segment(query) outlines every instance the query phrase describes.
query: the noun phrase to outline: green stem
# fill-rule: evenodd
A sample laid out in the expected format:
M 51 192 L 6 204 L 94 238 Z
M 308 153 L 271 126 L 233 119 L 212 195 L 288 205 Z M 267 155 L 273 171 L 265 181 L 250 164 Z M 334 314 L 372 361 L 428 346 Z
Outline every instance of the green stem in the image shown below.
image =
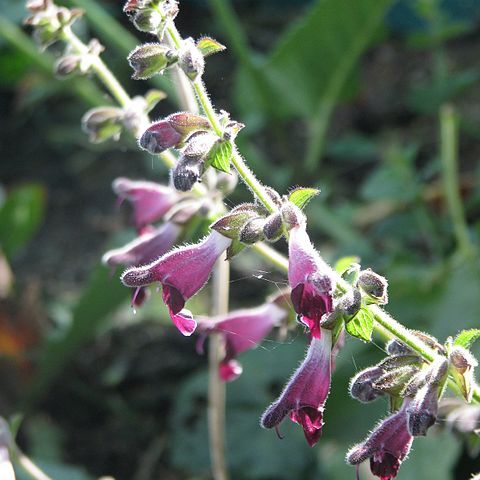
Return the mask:
M 121 106 L 124 107 L 130 103 L 130 97 L 116 78 L 101 59 L 97 56 L 92 56 L 92 68 L 103 83 Z M 63 30 L 63 36 L 65 41 L 69 43 L 76 52 L 81 55 L 89 55 L 88 47 L 74 34 L 70 27 L 65 27 Z
M 468 228 L 459 191 L 458 166 L 458 119 L 454 109 L 451 105 L 443 105 L 440 111 L 441 154 L 443 183 L 449 212 L 453 223 L 457 246 L 458 250 L 464 254 L 468 254 L 472 251 L 473 247 L 470 240 Z
M 12 456 L 12 458 L 32 480 L 54 480 L 46 474 L 28 457 L 19 449 L 17 445 L 13 443 L 13 444 L 10 448 L 10 453 Z
M 240 176 L 244 182 L 252 191 L 270 212 L 274 212 L 278 209 L 268 195 L 264 187 L 258 180 L 245 162 L 235 147 L 232 158 L 232 163 Z M 199 102 L 215 133 L 219 136 L 223 136 L 223 130 L 221 125 L 207 92 L 204 84 L 201 79 L 195 79 L 192 83 Z M 182 40 L 180 35 L 172 21 L 167 28 L 167 32 L 173 43 L 177 48 L 181 47 Z
M 211 459 L 213 480 L 228 480 L 228 472 L 226 462 L 225 450 L 226 442 L 225 438 L 226 390 L 225 383 L 221 379 L 218 372 L 219 364 L 223 357 L 225 347 L 221 335 L 217 334 L 211 334 L 209 340 L 209 379 L 208 402 L 208 416 L 210 453 Z M 212 316 L 228 314 L 229 294 L 229 263 L 224 256 L 217 261 L 213 271 L 212 302 Z

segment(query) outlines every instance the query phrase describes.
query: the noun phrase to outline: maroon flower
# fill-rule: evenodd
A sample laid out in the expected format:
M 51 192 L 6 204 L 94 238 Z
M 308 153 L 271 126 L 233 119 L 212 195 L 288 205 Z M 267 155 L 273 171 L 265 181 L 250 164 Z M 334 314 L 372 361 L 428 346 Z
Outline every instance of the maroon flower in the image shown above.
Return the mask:
M 320 322 L 324 314 L 330 313 L 333 309 L 332 295 L 334 287 L 331 277 L 322 271 L 318 253 L 313 246 L 306 231 L 306 224 L 304 219 L 290 230 L 289 245 L 289 282 L 292 290 L 291 295 L 292 303 L 300 321 L 310 329 L 312 337 L 320 338 Z
M 358 465 L 369 458 L 371 472 L 382 480 L 389 480 L 395 477 L 402 462 L 409 453 L 413 440 L 413 436 L 409 433 L 408 426 L 407 409 L 411 399 L 406 398 L 399 411 L 388 417 L 381 422 L 364 442 L 355 446 L 348 452 L 346 457 L 347 463 L 354 465 Z
M 236 359 L 238 354 L 247 350 L 255 348 L 269 333 L 287 314 L 285 310 L 273 302 L 267 303 L 256 308 L 239 310 L 230 313 L 226 315 L 210 319 L 199 319 L 199 328 L 206 333 L 215 332 L 221 333 L 224 339 L 225 355 L 219 365 L 219 375 L 225 381 L 230 381 L 236 379 L 242 372 L 242 367 Z
M 117 178 L 113 183 L 113 190 L 118 195 L 121 200 L 127 199 L 132 205 L 134 222 L 137 228 L 140 229 L 146 225 L 159 220 L 179 201 L 179 194 L 172 188 L 152 182 L 144 181 L 135 181 L 125 178 Z
M 149 264 L 144 266 L 130 268 L 123 273 L 121 280 L 126 286 L 140 288 L 157 282 L 161 283 L 163 290 L 163 299 L 168 308 L 173 322 L 183 335 L 191 335 L 196 327 L 196 322 L 189 311 L 184 308 L 185 302 L 199 291 L 205 284 L 217 259 L 231 245 L 231 240 L 213 231 L 209 236 L 197 244 L 180 247 L 166 254 Z
M 324 406 L 330 390 L 331 374 L 331 358 L 332 340 L 331 331 L 321 329 L 321 338 L 313 337 L 305 359 L 284 388 L 279 398 L 266 410 L 261 419 L 261 425 L 265 428 L 277 428 L 288 413 L 291 420 L 301 425 L 308 443 L 312 447 L 319 441 L 323 424 L 323 416 Z

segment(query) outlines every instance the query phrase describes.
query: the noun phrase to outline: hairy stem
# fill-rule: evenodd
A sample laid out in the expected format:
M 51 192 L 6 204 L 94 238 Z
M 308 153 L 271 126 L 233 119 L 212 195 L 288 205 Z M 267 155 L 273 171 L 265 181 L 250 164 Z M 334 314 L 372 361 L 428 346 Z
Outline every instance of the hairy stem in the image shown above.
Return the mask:
M 130 97 L 116 78 L 101 59 L 97 56 L 92 56 L 92 68 L 100 79 L 110 92 L 119 104 L 123 107 L 127 106 L 130 101 Z M 69 43 L 78 54 L 85 55 L 89 55 L 88 47 L 74 34 L 70 27 L 65 27 L 63 30 L 63 37 L 65 41 Z
M 236 169 L 239 175 L 245 183 L 265 206 L 270 212 L 274 212 L 278 209 L 268 195 L 263 185 L 258 181 L 235 147 L 232 158 L 232 163 Z M 213 129 L 218 136 L 222 136 L 222 127 L 213 106 L 211 102 L 204 84 L 202 80 L 198 78 L 192 82 L 195 91 L 199 102 Z M 182 38 L 172 21 L 167 28 L 167 32 L 174 45 L 178 48 L 181 46 Z
M 218 334 L 212 334 L 209 338 L 209 375 L 208 408 L 209 441 L 213 480 L 228 480 L 228 473 L 225 454 L 225 412 L 226 406 L 225 401 L 226 393 L 225 384 L 219 376 L 218 367 L 221 360 L 224 347 L 222 343 L 222 337 Z M 214 268 L 213 275 L 212 300 L 212 316 L 228 314 L 229 292 L 229 263 L 223 255 L 217 262 Z

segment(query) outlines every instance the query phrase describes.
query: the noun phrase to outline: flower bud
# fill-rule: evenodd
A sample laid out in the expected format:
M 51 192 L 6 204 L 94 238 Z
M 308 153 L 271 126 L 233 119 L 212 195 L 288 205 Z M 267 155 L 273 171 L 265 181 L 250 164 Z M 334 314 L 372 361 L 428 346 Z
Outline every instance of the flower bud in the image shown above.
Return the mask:
M 134 70 L 133 79 L 148 79 L 157 74 L 161 74 L 167 68 L 173 64 L 178 60 L 176 53 L 167 46 L 156 43 L 150 43 L 141 45 L 136 48 L 129 54 L 128 59 L 130 65 Z
M 479 364 L 470 352 L 461 346 L 453 346 L 449 355 L 450 367 L 450 371 L 456 383 L 460 388 L 464 397 L 467 402 L 471 402 L 473 393 L 474 377 L 474 368 Z
M 100 143 L 110 138 L 117 140 L 120 136 L 122 129 L 123 110 L 113 107 L 99 107 L 90 110 L 82 117 L 82 130 L 89 135 L 90 142 L 95 143 Z
M 202 76 L 204 71 L 205 65 L 205 61 L 203 56 L 199 49 L 196 46 L 193 39 L 189 38 L 184 41 L 183 46 L 179 53 L 178 63 L 180 67 L 187 76 L 187 77 L 193 81 Z
M 174 129 L 185 138 L 189 135 L 195 132 L 200 131 L 204 131 L 211 130 L 210 124 L 207 118 L 202 116 L 193 114 L 189 112 L 178 112 L 168 116 L 166 119 L 173 129 Z
M 65 77 L 70 75 L 74 73 L 79 70 L 81 61 L 82 60 L 81 56 L 72 54 L 73 55 L 66 55 L 59 58 L 55 64 L 54 69 L 55 74 L 60 77 Z
M 284 231 L 283 226 L 282 215 L 278 212 L 272 214 L 267 218 L 263 228 L 263 232 L 266 239 L 271 242 L 274 242 L 278 240 L 282 237 Z
M 356 263 L 352 263 L 342 274 L 342 278 L 351 285 L 356 287 L 360 273 L 360 268 L 361 268 L 360 264 Z
M 297 226 L 305 222 L 305 216 L 300 209 L 290 202 L 287 202 L 282 205 L 280 212 L 282 216 L 284 226 L 288 231 Z
M 252 245 L 259 241 L 263 240 L 264 236 L 263 229 L 265 223 L 265 219 L 258 217 L 260 218 L 255 218 L 246 223 L 240 232 L 239 237 L 240 242 L 248 245 Z
M 264 189 L 267 195 L 272 201 L 279 209 L 281 208 L 283 203 L 280 194 L 274 189 L 268 186 L 264 186 Z M 261 201 L 257 198 L 255 198 L 255 203 L 259 209 L 263 214 L 268 215 L 270 212 L 265 207 Z
M 342 296 L 337 303 L 332 312 L 321 320 L 321 324 L 322 328 L 333 329 L 342 322 L 347 323 L 352 320 L 359 311 L 361 307 L 361 292 L 357 289 L 353 289 Z
M 254 218 L 259 217 L 255 211 L 241 211 L 239 212 L 230 213 L 222 217 L 210 226 L 210 228 L 218 232 L 227 238 L 236 239 L 240 236 L 240 232 L 247 223 Z
M 418 372 L 419 368 L 414 365 L 405 365 L 386 372 L 373 383 L 374 388 L 383 392 L 396 396 L 400 394 L 404 388 L 406 383 Z
M 203 162 L 194 158 L 194 159 L 183 154 L 179 158 L 177 163 L 172 172 L 172 179 L 175 189 L 185 192 L 191 190 L 196 182 L 199 180 L 203 172 Z
M 371 303 L 382 304 L 388 303 L 388 296 L 387 292 L 388 284 L 387 280 L 383 277 L 377 274 L 370 269 L 368 269 L 360 272 L 358 280 L 358 286 L 362 289 L 369 299 Z
M 428 429 L 435 423 L 438 412 L 438 386 L 433 384 L 426 384 L 419 390 L 412 401 L 407 408 L 408 424 L 408 430 L 412 436 L 426 436 Z
M 375 366 L 366 369 L 360 372 L 355 377 L 351 378 L 349 390 L 352 397 L 363 403 L 367 403 L 372 401 L 383 395 L 382 391 L 376 389 L 373 384 L 384 372 L 379 366 Z
M 151 125 L 142 135 L 139 140 L 139 145 L 142 149 L 146 150 L 152 154 L 158 154 L 169 148 L 176 147 L 182 142 L 182 135 L 175 130 L 167 120 L 162 120 Z
M 148 33 L 153 33 L 157 31 L 160 26 L 162 22 L 162 18 L 159 12 L 153 9 L 144 9 L 146 10 L 141 10 L 135 13 L 132 19 L 134 26 L 140 31 Z

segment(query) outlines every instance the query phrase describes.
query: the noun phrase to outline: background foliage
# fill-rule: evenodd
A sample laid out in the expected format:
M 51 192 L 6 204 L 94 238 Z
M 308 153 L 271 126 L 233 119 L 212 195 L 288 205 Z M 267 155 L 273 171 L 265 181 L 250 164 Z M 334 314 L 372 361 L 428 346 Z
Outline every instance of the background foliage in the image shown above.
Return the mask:
M 344 255 L 360 255 L 362 263 L 389 277 L 391 310 L 405 325 L 435 334 L 442 340 L 464 328 L 479 326 L 480 263 L 477 244 L 480 233 L 480 100 L 479 96 L 480 4 L 473 0 L 376 0 L 258 1 L 183 1 L 178 22 L 181 31 L 194 37 L 207 32 L 228 46 L 227 53 L 209 59 L 205 79 L 216 105 L 248 125 L 239 138 L 240 147 L 259 177 L 283 192 L 297 184 L 321 188 L 322 194 L 307 210 L 318 248 L 333 262 Z M 182 338 L 168 326 L 161 302 L 153 300 L 135 316 L 129 309 L 126 290 L 98 263 L 102 252 L 131 238 L 108 185 L 117 175 L 166 181 L 166 171 L 157 161 L 139 152 L 131 140 L 92 146 L 79 128 L 79 118 L 92 105 L 108 102 L 101 90 L 84 78 L 53 82 L 53 52 L 41 55 L 19 27 L 24 11 L 23 0 L 0 1 L 1 194 L 0 199 L 0 288 L 1 414 L 26 413 L 19 435 L 20 444 L 56 479 L 90 479 L 109 474 L 118 479 L 208 479 L 205 358 L 196 356 L 193 340 Z M 228 456 L 233 478 L 241 480 L 323 479 L 330 480 L 353 478 L 354 472 L 343 464 L 344 451 L 361 437 L 382 414 L 380 405 L 359 406 L 345 394 L 349 376 L 381 355 L 356 341 L 349 341 L 339 357 L 322 440 L 316 449 L 307 449 L 299 429 L 284 425 L 285 441 L 258 427 L 258 417 L 303 356 L 304 341 L 294 335 L 286 339 L 275 337 L 242 358 L 245 374 L 228 387 Z M 125 56 L 138 42 L 117 1 L 67 0 L 58 3 L 83 7 L 88 14 L 78 34 L 94 33 L 107 47 L 104 58 L 132 94 L 143 92 L 144 84 L 131 81 Z M 404 464 L 398 478 L 465 479 L 480 468 L 480 459 L 467 457 L 465 445 L 440 430 L 426 439 L 417 439 L 410 460 Z M 439 110 L 448 103 L 454 106 L 459 126 L 459 186 L 469 230 L 469 250 L 457 243 L 445 193 L 449 181 L 442 160 Z M 231 288 L 233 306 L 253 305 L 286 280 L 246 252 L 235 261 Z M 160 117 L 177 107 L 170 78 L 153 82 L 172 95 L 153 112 Z M 206 311 L 207 294 L 194 299 L 196 311 Z M 231 203 L 248 198 L 248 191 L 238 188 Z

